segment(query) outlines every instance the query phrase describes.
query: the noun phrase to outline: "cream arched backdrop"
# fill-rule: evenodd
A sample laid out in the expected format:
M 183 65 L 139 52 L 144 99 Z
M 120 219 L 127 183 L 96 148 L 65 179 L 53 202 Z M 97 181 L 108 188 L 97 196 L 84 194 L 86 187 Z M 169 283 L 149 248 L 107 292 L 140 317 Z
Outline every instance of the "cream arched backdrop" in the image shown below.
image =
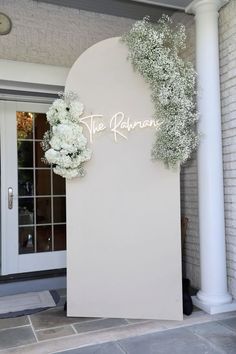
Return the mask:
M 118 112 L 124 112 L 124 121 L 143 121 L 152 118 L 153 109 L 148 86 L 127 60 L 127 47 L 116 38 L 110 38 L 91 47 L 80 56 L 71 69 L 66 82 L 66 91 L 76 91 L 85 106 L 85 115 L 103 115 L 93 121 L 102 123 L 107 128 L 93 136 L 93 157 L 86 165 L 87 175 L 83 178 L 77 178 L 67 182 L 67 236 L 68 240 L 67 267 L 67 296 L 68 316 L 145 318 L 164 319 L 182 319 L 182 311 L 180 223 L 180 204 L 179 171 L 168 170 L 162 163 L 151 161 L 150 152 L 153 140 L 154 128 L 136 129 L 130 133 L 117 127 L 117 139 L 115 143 L 114 119 L 111 124 L 111 117 Z M 86 126 L 83 131 L 89 136 Z M 120 132 L 128 138 L 121 137 Z

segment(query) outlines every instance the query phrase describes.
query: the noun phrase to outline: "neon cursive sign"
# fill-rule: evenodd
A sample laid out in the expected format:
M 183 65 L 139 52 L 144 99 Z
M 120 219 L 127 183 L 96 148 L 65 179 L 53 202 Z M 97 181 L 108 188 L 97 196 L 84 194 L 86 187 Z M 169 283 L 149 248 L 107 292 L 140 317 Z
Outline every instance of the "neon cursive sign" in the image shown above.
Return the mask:
M 108 129 L 113 135 L 115 142 L 120 138 L 128 140 L 128 133 L 129 133 L 136 129 L 153 128 L 158 129 L 160 125 L 157 121 L 153 119 L 149 119 L 133 121 L 129 117 L 125 116 L 124 112 L 118 112 L 111 117 L 109 123 L 109 127 L 101 120 L 105 117 L 103 115 L 95 114 L 86 116 L 80 119 L 80 122 L 85 125 L 88 130 L 89 134 L 89 138 L 91 143 L 94 141 L 94 137 L 96 134 Z

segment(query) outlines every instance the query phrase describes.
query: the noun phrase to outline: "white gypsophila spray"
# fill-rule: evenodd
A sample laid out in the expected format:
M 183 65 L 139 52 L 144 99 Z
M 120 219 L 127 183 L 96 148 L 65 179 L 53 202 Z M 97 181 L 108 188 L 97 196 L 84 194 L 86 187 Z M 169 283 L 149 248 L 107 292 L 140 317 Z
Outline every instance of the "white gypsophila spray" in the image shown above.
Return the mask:
M 195 101 L 196 95 L 196 73 L 192 63 L 183 60 L 180 55 L 181 51 L 185 48 L 186 36 L 185 31 L 185 27 L 181 24 L 174 27 L 172 19 L 165 15 L 155 24 L 151 24 L 148 17 L 136 22 L 130 31 L 122 37 L 122 41 L 128 46 L 129 52 L 128 58 L 135 68 L 144 78 L 149 83 L 152 94 L 152 99 L 154 106 L 154 117 L 159 123 L 159 128 L 156 132 L 156 135 L 151 154 L 153 158 L 163 161 L 166 165 L 172 167 L 183 164 L 191 155 L 198 145 L 199 139 L 196 129 L 196 123 L 198 118 Z
M 81 126 L 79 121 L 80 117 L 83 113 L 84 107 L 82 103 L 78 100 L 78 97 L 75 93 L 69 92 L 60 94 L 60 98 L 54 101 L 47 113 L 47 119 L 50 125 L 50 130 L 45 133 L 43 141 L 41 145 L 45 153 L 45 157 L 43 160 L 45 163 L 52 164 L 54 173 L 69 179 L 79 176 L 84 176 L 85 172 L 83 165 L 85 161 L 88 161 L 91 157 L 91 150 L 87 148 L 87 140 L 83 133 L 83 129 Z

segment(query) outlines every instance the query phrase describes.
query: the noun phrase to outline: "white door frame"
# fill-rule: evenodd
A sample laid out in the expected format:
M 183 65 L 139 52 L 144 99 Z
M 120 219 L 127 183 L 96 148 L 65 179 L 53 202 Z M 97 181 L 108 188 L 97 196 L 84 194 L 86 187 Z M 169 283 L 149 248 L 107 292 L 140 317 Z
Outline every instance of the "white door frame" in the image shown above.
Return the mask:
M 40 64 L 13 61 L 0 59 L 0 100 L 10 100 L 19 101 L 40 102 L 49 103 L 51 99 L 46 95 L 51 94 L 56 94 L 60 91 L 63 91 L 69 68 Z M 5 169 L 1 169 L 1 174 L 2 184 L 6 186 L 1 192 L 1 216 L 2 224 L 1 247 L 1 254 L 5 256 L 1 260 L 1 274 L 10 274 L 14 273 L 18 266 L 18 260 L 14 258 L 7 245 L 6 238 L 2 235 L 6 233 L 6 227 L 8 220 L 6 205 L 7 201 L 6 180 L 9 186 L 13 183 L 13 179 L 16 172 L 12 170 L 9 177 L 4 174 Z M 1 156 L 6 156 L 5 145 L 4 139 L 7 133 L 5 124 L 1 124 Z M 34 254 L 28 254 L 28 261 L 32 266 L 32 271 L 34 271 Z M 3 105 L 0 101 L 0 113 L 7 114 L 9 113 L 3 111 Z M 17 239 L 12 243 L 12 248 L 18 248 Z M 1 165 L 7 163 L 7 161 L 1 161 Z M 50 258 L 50 253 L 45 256 Z M 20 271 L 24 272 L 23 266 Z M 32 96 L 28 94 L 32 92 Z M 0 122 L 4 122 L 3 118 Z M 58 268 L 56 264 L 54 268 Z
M 16 111 L 28 111 L 46 113 L 48 109 L 48 104 L 19 102 L 1 102 L 0 108 L 4 116 L 0 117 L 1 135 L 1 148 L 2 152 L 1 167 L 2 174 L 1 183 L 2 198 L 1 202 L 2 218 L 2 257 L 2 269 L 1 271 L 3 275 L 10 274 L 45 270 L 62 268 L 66 267 L 66 251 L 41 252 L 25 254 L 19 254 L 18 245 L 18 186 L 17 163 L 17 150 Z M 13 188 L 13 205 L 12 209 L 8 209 L 8 188 Z

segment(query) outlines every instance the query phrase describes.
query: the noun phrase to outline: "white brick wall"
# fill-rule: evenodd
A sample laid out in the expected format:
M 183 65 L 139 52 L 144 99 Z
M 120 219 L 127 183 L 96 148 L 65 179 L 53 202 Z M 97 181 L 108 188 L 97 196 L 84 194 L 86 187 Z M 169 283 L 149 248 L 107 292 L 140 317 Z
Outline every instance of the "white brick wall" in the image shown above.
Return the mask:
M 0 12 L 4 12 L 9 15 L 12 20 L 13 24 L 12 32 L 6 36 L 0 36 L 0 58 L 37 63 L 56 65 L 70 67 L 83 51 L 92 45 L 101 40 L 114 36 L 119 36 L 129 29 L 134 20 L 113 16 L 95 13 L 47 4 L 30 0 L 0 0 Z
M 227 269 L 229 290 L 236 299 L 236 0 L 231 0 L 228 5 L 221 9 L 219 19 L 220 53 L 221 94 L 222 96 L 222 125 L 223 147 L 224 175 L 225 207 L 226 238 L 227 260 Z
M 187 231 L 187 235 L 183 251 L 183 271 L 185 276 L 191 279 L 191 284 L 198 289 L 200 286 L 200 273 L 199 244 L 198 221 L 198 200 L 197 177 L 197 168 L 196 153 L 193 157 L 185 166 L 181 171 L 181 214 L 189 219 Z M 172 16 L 176 23 L 180 22 L 185 25 L 187 37 L 187 47 L 183 56 L 188 60 L 194 62 L 195 54 L 195 25 L 193 16 L 182 13 L 177 13 Z

